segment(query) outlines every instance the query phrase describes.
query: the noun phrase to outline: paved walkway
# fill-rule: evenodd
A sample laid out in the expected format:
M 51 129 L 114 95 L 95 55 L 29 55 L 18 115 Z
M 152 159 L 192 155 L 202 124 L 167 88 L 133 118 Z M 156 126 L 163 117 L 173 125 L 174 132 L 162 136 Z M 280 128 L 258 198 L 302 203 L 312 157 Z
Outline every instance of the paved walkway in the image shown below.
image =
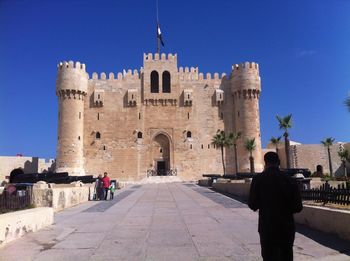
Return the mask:
M 36 233 L 31 233 L 1 249 L 0 250 L 0 260 L 12 261 L 43 260 L 75 261 L 84 260 L 108 261 L 113 260 L 159 260 L 163 261 L 174 260 L 178 261 L 195 260 L 240 260 L 245 261 L 260 260 L 260 248 L 257 230 L 257 214 L 249 210 L 246 205 L 205 188 L 193 184 L 170 183 L 166 184 L 157 184 L 137 185 L 118 191 L 113 201 L 101 202 L 90 202 L 58 213 L 55 217 L 55 224 Z M 299 227 L 295 243 L 295 260 L 350 260 L 350 244 L 332 236 L 320 233 L 303 227 Z

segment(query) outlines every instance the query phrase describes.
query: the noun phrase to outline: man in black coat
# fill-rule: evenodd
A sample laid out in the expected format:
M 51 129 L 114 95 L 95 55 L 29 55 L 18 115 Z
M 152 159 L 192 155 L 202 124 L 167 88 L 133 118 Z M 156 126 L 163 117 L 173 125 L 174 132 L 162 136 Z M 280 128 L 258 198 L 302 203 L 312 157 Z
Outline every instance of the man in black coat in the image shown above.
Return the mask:
M 295 181 L 289 176 L 279 170 L 280 161 L 278 155 L 274 152 L 269 152 L 264 155 L 265 166 L 265 170 L 260 174 L 253 178 L 251 185 L 248 206 L 254 211 L 259 210 L 259 222 L 258 231 L 260 235 L 261 253 L 264 261 L 293 261 L 293 246 L 295 235 L 295 228 L 293 214 L 301 211 L 303 207 L 299 190 Z

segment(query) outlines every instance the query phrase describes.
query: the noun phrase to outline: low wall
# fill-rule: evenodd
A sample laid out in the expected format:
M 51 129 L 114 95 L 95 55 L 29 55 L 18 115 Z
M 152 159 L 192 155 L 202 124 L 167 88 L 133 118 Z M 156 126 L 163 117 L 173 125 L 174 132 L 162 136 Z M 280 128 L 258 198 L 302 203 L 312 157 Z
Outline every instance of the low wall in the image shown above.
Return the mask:
M 250 188 L 250 182 L 245 182 L 244 180 L 240 180 L 236 181 L 232 180 L 231 182 L 221 183 L 223 182 L 217 182 L 212 184 L 213 189 L 220 192 L 227 193 L 237 196 L 243 199 L 244 200 L 248 200 Z
M 323 207 L 304 205 L 303 209 L 301 212 L 294 215 L 295 219 L 295 222 L 323 232 L 336 234 L 338 236 L 346 240 L 350 240 L 350 211 L 334 209 Z M 213 184 L 213 188 L 219 192 L 228 193 L 233 195 L 238 196 L 244 200 L 248 200 L 250 188 L 250 182 L 244 183 L 222 183 L 218 182 Z
M 70 184 L 47 184 L 44 182 L 39 182 L 33 186 L 33 198 L 35 206 L 40 207 L 52 207 L 55 212 L 86 202 L 91 199 L 94 191 L 94 184 L 84 184 L 79 182 Z
M 328 233 L 333 233 L 346 240 L 350 240 L 350 211 L 332 209 L 323 207 L 313 206 L 304 206 L 302 212 L 298 213 L 294 215 L 295 221 L 297 223 L 302 224 L 317 230 Z
M 0 215 L 0 247 L 5 245 L 5 244 L 18 238 L 29 232 L 34 232 L 47 226 L 52 224 L 54 220 L 54 213 L 52 208 L 44 207 L 36 208 L 18 211 L 13 212 Z

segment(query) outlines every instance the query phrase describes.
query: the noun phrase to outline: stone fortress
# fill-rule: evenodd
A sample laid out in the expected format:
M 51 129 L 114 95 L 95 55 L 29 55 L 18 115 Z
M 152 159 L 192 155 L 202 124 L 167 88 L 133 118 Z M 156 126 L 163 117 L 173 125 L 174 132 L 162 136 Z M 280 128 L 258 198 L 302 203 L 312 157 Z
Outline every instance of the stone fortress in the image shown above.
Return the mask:
M 242 136 L 238 142 L 238 169 L 242 172 L 249 172 L 249 154 L 244 147 L 244 143 L 247 138 L 255 138 L 257 146 L 253 154 L 256 171 L 261 171 L 263 167 L 260 132 L 259 99 L 261 88 L 258 63 L 250 62 L 234 65 L 229 76 L 209 73 L 200 73 L 198 67 L 178 67 L 177 54 L 143 54 L 143 67 L 139 70 L 129 70 L 117 74 L 93 73 L 90 78 L 85 65 L 78 62 L 63 62 L 58 65 L 56 92 L 59 104 L 56 172 L 68 171 L 71 175 L 97 175 L 107 171 L 112 178 L 127 181 L 136 181 L 146 178 L 151 170 L 159 175 L 173 173 L 183 180 L 195 180 L 205 173 L 223 173 L 220 149 L 213 146 L 212 139 L 219 129 L 226 133 L 242 131 Z M 232 147 L 225 150 L 226 173 L 235 173 L 234 151 Z

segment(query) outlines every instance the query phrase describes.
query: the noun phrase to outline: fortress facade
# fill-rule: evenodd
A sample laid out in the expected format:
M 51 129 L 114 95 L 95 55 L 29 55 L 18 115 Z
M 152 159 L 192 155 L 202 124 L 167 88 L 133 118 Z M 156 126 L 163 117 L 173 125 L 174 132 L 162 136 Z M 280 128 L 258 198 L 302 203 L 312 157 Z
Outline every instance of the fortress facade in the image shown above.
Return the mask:
M 206 173 L 223 173 L 220 149 L 212 145 L 212 139 L 219 129 L 226 133 L 242 131 L 242 136 L 238 141 L 238 169 L 242 172 L 249 171 L 249 154 L 243 146 L 247 138 L 255 138 L 257 146 L 253 153 L 256 172 L 263 169 L 261 146 L 259 110 L 259 99 L 261 88 L 258 63 L 250 62 L 234 65 L 229 76 L 209 73 L 200 73 L 198 67 L 178 67 L 177 54 L 144 54 L 141 70 L 128 70 L 116 75 L 109 73 L 108 78 L 105 73 L 88 75 L 85 64 L 78 62 L 64 62 L 59 64 L 56 87 L 59 106 L 56 172 L 67 171 L 73 175 L 97 175 L 107 171 L 112 178 L 127 181 L 137 181 L 145 178 L 151 173 L 160 175 L 176 173 L 182 180 L 194 180 Z M 226 173 L 235 173 L 234 151 L 232 147 L 225 150 Z

